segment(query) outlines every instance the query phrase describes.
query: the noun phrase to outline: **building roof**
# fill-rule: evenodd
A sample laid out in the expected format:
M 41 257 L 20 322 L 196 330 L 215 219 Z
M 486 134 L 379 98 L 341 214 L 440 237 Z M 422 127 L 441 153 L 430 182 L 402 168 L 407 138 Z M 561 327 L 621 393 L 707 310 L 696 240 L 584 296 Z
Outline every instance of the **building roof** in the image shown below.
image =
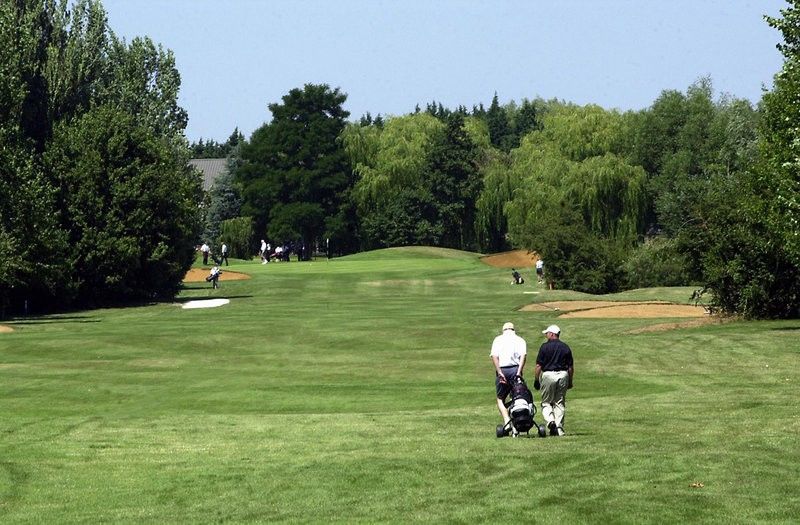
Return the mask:
M 201 171 L 203 178 L 203 189 L 206 191 L 210 190 L 216 178 L 222 174 L 227 172 L 227 159 L 223 158 L 215 158 L 213 159 L 190 159 L 189 164 Z

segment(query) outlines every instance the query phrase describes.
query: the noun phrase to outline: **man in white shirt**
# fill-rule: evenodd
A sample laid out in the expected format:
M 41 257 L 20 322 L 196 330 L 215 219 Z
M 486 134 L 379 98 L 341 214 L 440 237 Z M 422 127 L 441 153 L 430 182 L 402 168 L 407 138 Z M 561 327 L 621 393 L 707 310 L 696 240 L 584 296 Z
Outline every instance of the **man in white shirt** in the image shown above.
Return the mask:
M 210 251 L 210 248 L 206 242 L 204 241 L 200 249 L 201 252 L 203 257 L 203 265 L 207 265 L 208 263 L 208 259 Z
M 267 264 L 269 256 L 268 251 L 268 246 L 264 239 L 261 240 L 260 251 L 260 255 L 262 260 L 262 264 Z
M 504 426 L 511 420 L 504 402 L 510 391 L 513 378 L 518 375 L 522 378 L 527 352 L 527 345 L 525 340 L 516 334 L 513 323 L 507 321 L 502 328 L 502 333 L 494 338 L 490 354 L 496 374 L 495 383 L 498 410 L 503 418 Z

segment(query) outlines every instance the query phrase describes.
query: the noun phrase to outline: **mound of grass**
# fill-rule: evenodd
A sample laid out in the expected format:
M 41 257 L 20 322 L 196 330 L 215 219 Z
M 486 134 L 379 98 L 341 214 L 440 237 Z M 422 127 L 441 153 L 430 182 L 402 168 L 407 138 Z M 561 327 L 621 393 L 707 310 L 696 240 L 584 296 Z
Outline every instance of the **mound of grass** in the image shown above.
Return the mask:
M 800 511 L 800 485 L 795 476 L 800 426 L 792 400 L 800 394 L 798 322 L 735 322 L 672 331 L 627 333 L 662 319 L 557 319 L 558 312 L 519 312 L 523 304 L 573 298 L 610 299 L 528 285 L 510 287 L 508 271 L 482 265 L 475 254 L 418 247 L 374 251 L 340 259 L 260 265 L 258 261 L 231 261 L 230 270 L 249 273 L 252 280 L 224 282 L 218 291 L 203 283 L 188 283 L 177 303 L 9 321 L 15 331 L 0 336 L 0 521 L 11 523 L 52 522 L 487 522 L 511 518 L 526 522 L 792 522 Z M 557 321 L 576 358 L 575 388 L 568 393 L 567 438 L 496 440 L 493 378 L 488 354 L 491 341 L 505 320 L 513 321 L 535 355 L 544 326 Z M 649 289 L 617 294 L 613 300 L 677 300 L 687 289 Z M 181 310 L 181 300 L 227 297 L 232 303 L 216 309 Z

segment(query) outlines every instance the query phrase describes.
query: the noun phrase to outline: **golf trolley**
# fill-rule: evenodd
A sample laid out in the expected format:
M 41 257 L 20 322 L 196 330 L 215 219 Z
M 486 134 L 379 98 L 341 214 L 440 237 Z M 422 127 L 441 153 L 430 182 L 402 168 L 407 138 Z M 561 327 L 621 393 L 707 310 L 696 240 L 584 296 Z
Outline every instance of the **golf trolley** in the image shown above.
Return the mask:
M 511 397 L 510 401 L 506 405 L 510 418 L 509 422 L 504 425 L 498 425 L 496 429 L 496 436 L 499 438 L 510 435 L 516 437 L 523 432 L 529 436 L 530 429 L 536 427 L 539 437 L 546 437 L 546 429 L 544 425 L 538 425 L 535 421 L 534 417 L 536 410 L 533 400 L 533 396 L 521 376 L 515 376 L 512 382 Z

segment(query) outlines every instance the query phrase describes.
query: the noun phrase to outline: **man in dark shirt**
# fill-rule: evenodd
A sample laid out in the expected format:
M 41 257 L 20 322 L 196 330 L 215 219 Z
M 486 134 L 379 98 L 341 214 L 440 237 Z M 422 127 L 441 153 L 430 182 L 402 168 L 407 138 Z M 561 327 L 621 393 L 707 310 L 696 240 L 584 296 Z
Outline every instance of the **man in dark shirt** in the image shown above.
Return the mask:
M 541 345 L 536 359 L 534 389 L 541 390 L 541 399 L 542 415 L 548 427 L 551 436 L 561 436 L 565 434 L 563 427 L 566 406 L 565 399 L 567 390 L 573 387 L 573 357 L 570 347 L 560 340 L 560 328 L 554 324 L 542 331 L 548 341 Z

